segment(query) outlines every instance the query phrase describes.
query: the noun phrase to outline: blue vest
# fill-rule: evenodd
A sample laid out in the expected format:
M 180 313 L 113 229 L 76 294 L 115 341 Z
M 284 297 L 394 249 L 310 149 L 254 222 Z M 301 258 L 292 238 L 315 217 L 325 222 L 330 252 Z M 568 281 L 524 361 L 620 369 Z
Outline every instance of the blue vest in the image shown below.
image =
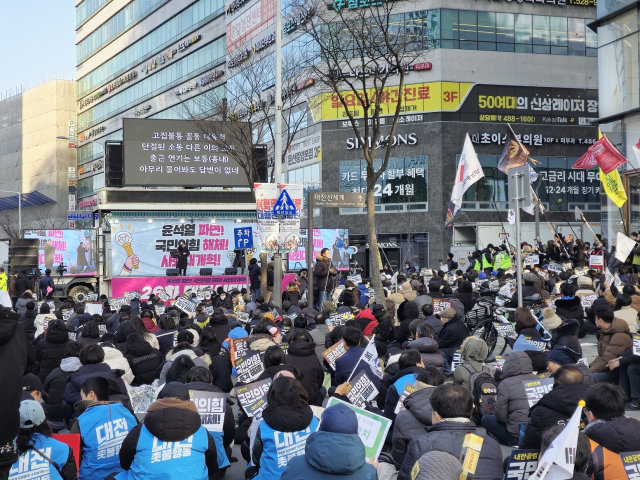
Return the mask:
M 417 375 L 413 373 L 404 376 L 397 380 L 394 384 L 395 387 L 398 393 L 398 395 L 401 395 L 404 389 L 408 382 L 411 385 L 415 385 L 415 383 Z
M 22 454 L 11 468 L 9 474 L 9 480 L 27 479 L 30 480 L 62 480 L 61 476 L 53 465 L 33 449 L 30 449 Z M 52 438 L 37 433 L 33 435 L 33 446 L 54 462 L 61 471 L 68 459 L 70 447 Z
M 119 456 L 120 447 L 127 434 L 137 425 L 136 419 L 120 402 L 100 405 L 95 405 L 89 408 L 78 418 L 81 434 L 83 452 L 79 470 L 79 478 L 88 479 L 101 479 L 112 473 L 121 471 Z
M 223 441 L 223 432 L 208 432 L 213 437 L 216 447 L 218 466 L 221 469 L 226 467 L 230 465 L 224 446 Z
M 260 466 L 258 475 L 253 480 L 278 480 L 284 471 L 290 459 L 305 454 L 306 441 L 309 435 L 317 430 L 319 424 L 318 419 L 314 416 L 309 426 L 304 430 L 296 432 L 280 432 L 273 429 L 263 420 L 258 427 L 260 431 L 260 436 L 263 446 L 263 450 L 260 459 Z
M 168 480 L 208 480 L 208 471 L 205 460 L 205 453 L 208 448 L 208 433 L 202 425 L 195 433 L 186 439 L 174 442 L 165 442 L 158 439 L 143 425 L 141 429 L 134 460 L 129 470 L 118 474 L 117 480 L 153 480 L 157 479 Z

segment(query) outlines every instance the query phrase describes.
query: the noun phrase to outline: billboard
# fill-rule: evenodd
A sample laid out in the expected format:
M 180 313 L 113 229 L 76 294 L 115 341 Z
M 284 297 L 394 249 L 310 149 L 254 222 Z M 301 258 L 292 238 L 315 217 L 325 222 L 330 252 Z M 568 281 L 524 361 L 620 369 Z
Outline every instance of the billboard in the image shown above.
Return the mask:
M 350 256 L 356 253 L 357 249 L 354 247 L 349 247 L 348 229 L 313 229 L 313 239 L 314 259 L 324 247 L 331 249 L 331 256 L 334 267 L 338 270 L 343 271 L 349 270 L 349 262 Z M 306 255 L 306 248 L 308 240 L 307 229 L 301 229 L 298 246 L 298 250 L 289 254 L 288 258 L 289 264 L 289 270 L 298 270 L 302 268 L 307 268 Z
M 23 233 L 25 238 L 40 239 L 40 244 L 38 254 L 38 265 L 42 273 L 47 269 L 51 269 L 52 277 L 56 275 L 58 266 L 63 262 L 68 271 L 63 274 L 69 276 L 95 275 L 97 271 L 96 238 L 96 230 L 88 229 L 84 230 L 27 230 Z
M 181 223 L 175 220 L 157 220 L 150 223 L 145 219 L 139 220 L 123 220 L 111 226 L 112 269 L 113 277 L 129 276 L 133 277 L 166 276 L 166 269 L 176 267 L 177 259 L 171 257 L 171 252 L 177 250 L 180 241 L 184 240 L 190 252 L 188 259 L 187 275 L 197 275 L 200 268 L 212 268 L 212 275 L 222 275 L 225 269 L 234 266 L 234 228 L 241 226 L 252 227 L 254 236 L 254 244 L 257 244 L 257 224 L 246 223 L 238 224 L 231 220 L 216 220 L 215 224 L 204 221 L 189 223 Z
M 124 118 L 123 124 L 124 166 L 124 180 L 126 186 L 165 186 L 188 187 L 217 186 L 231 187 L 235 186 L 248 187 L 248 182 L 244 171 L 233 158 L 231 151 L 245 147 L 236 145 L 238 139 L 251 139 L 250 123 L 242 124 L 234 123 L 233 131 L 226 122 L 210 122 L 198 125 L 189 120 L 173 120 Z

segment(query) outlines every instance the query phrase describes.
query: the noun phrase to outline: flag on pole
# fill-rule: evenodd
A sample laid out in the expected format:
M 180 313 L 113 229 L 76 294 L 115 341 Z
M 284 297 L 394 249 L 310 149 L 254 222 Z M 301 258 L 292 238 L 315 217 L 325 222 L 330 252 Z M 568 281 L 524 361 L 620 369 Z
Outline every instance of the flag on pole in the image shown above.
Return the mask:
M 373 373 L 380 378 L 384 376 L 380 365 L 379 358 L 375 345 L 375 340 L 374 342 L 373 337 L 369 342 L 362 355 L 359 361 L 363 361 L 367 362 L 370 366 Z
M 634 158 L 630 157 L 628 158 L 628 162 L 634 170 L 635 169 L 640 169 L 640 140 L 637 144 L 632 146 L 632 147 L 634 154 Z
M 576 207 L 575 205 L 575 220 L 578 221 L 582 221 L 582 217 L 583 213 L 582 212 L 577 205 Z
M 461 209 L 463 196 L 466 191 L 481 178 L 485 176 L 469 136 L 467 133 L 465 140 L 459 164 L 457 169 L 455 181 L 446 215 L 445 230 L 450 237 L 453 232 L 452 226 L 462 213 Z
M 552 442 L 544 453 L 539 461 L 537 469 L 529 478 L 540 480 L 561 480 L 572 479 L 574 472 L 574 468 L 581 416 L 585 402 L 580 400 L 577 408 L 571 418 L 562 431 Z
M 516 222 L 516 214 L 515 209 L 510 209 L 508 212 L 508 219 L 507 217 L 509 224 L 510 224 L 514 225 Z
M 573 164 L 572 169 L 588 169 L 597 166 L 597 162 L 592 153 L 590 148 L 577 162 Z
M 636 245 L 636 242 L 622 233 L 618 231 L 616 242 L 616 250 L 615 257 L 619 260 L 624 263 L 631 252 Z
M 518 167 L 524 165 L 527 161 L 529 152 L 522 144 L 513 131 L 510 125 L 508 123 L 508 137 L 500 159 L 497 166 L 499 170 L 506 174 L 510 168 Z
M 617 150 L 604 134 L 595 144 L 590 147 L 592 154 L 601 170 L 606 174 L 609 174 L 627 161 L 625 157 Z
M 614 169 L 610 173 L 606 174 L 600 168 L 600 179 L 605 189 L 606 194 L 612 202 L 616 204 L 616 206 L 621 207 L 627 200 L 627 196 L 618 170 Z

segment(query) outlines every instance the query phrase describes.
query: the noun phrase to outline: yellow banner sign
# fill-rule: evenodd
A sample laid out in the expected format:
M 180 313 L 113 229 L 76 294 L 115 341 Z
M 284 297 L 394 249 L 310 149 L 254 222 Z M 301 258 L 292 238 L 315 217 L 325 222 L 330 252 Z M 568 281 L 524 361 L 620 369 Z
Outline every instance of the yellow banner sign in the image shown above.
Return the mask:
M 380 97 L 381 116 L 394 114 L 401 99 L 401 114 L 421 113 L 445 111 L 450 112 L 458 109 L 474 84 L 470 83 L 446 82 L 428 82 L 407 85 L 402 88 L 402 96 L 398 86 L 390 86 L 377 93 L 375 89 L 366 90 L 367 100 L 363 102 L 365 92 L 361 91 L 356 95 L 353 91 L 340 92 L 344 97 L 346 105 L 355 118 L 360 118 L 364 116 L 364 110 L 363 103 L 369 103 L 372 116 L 372 108 L 376 100 L 376 94 Z M 347 112 L 336 93 L 323 93 L 310 99 L 310 104 L 314 121 L 341 120 L 348 118 Z

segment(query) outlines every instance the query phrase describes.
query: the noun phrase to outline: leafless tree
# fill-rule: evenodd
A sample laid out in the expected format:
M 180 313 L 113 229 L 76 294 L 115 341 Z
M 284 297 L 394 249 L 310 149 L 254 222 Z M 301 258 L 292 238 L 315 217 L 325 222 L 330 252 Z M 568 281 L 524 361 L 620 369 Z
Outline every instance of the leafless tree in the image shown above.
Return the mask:
M 67 222 L 66 218 L 54 217 L 53 206 L 49 206 L 47 207 L 39 207 L 30 211 L 31 217 L 29 223 L 30 227 L 37 229 L 54 230 L 63 228 Z
M 310 108 L 322 112 L 322 103 L 331 102 L 338 107 L 344 121 L 348 121 L 357 139 L 361 139 L 359 147 L 366 163 L 367 215 L 368 238 L 371 252 L 377 252 L 376 219 L 374 205 L 374 188 L 378 180 L 387 168 L 400 115 L 405 112 L 406 98 L 405 84 L 407 67 L 427 55 L 428 46 L 415 41 L 414 33 L 421 34 L 403 26 L 401 18 L 393 14 L 398 2 L 378 0 L 334 0 L 333 5 L 317 1 L 312 6 L 316 13 L 307 22 L 300 26 L 308 35 L 312 44 L 309 48 L 318 50 L 321 61 L 310 66 L 314 78 L 319 81 L 325 93 L 316 96 Z M 374 253 L 370 256 L 376 298 L 384 298 L 381 277 L 377 274 L 382 268 L 379 256 Z M 382 158 L 381 164 L 374 164 L 374 160 Z
M 2 230 L 3 234 L 2 238 L 8 238 L 12 239 L 21 237 L 20 227 L 18 220 L 18 214 L 17 210 L 4 210 L 0 212 L 0 229 Z M 25 218 L 25 212 L 23 211 L 22 219 L 24 226 Z

